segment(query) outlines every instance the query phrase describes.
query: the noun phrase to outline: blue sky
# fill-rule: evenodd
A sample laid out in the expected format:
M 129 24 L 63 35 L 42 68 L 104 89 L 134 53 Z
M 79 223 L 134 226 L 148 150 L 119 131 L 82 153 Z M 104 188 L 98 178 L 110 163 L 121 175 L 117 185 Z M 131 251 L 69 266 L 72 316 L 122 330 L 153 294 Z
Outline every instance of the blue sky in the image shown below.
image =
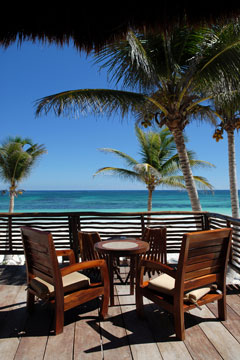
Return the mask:
M 53 113 L 36 118 L 35 114 L 34 103 L 37 99 L 60 91 L 84 88 L 114 88 L 113 84 L 108 84 L 106 72 L 99 73 L 99 67 L 93 64 L 92 58 L 86 56 L 84 52 L 80 53 L 71 46 L 58 47 L 53 45 L 25 42 L 21 46 L 13 45 L 6 49 L 0 49 L 0 73 L 1 78 L 0 95 L 1 99 L 0 114 L 1 121 L 0 136 L 0 143 L 8 136 L 16 136 L 29 137 L 36 143 L 44 144 L 48 151 L 41 159 L 28 178 L 22 183 L 21 187 L 26 190 L 68 190 L 144 189 L 144 185 L 139 183 L 127 182 L 111 176 L 99 175 L 93 179 L 93 175 L 98 168 L 105 166 L 124 166 L 114 155 L 101 153 L 98 149 L 104 147 L 109 147 L 121 150 L 139 160 L 138 147 L 134 131 L 134 118 L 130 116 L 126 119 L 115 116 L 107 119 L 103 114 L 100 118 L 90 114 L 79 118 L 56 117 Z M 229 189 L 228 176 L 227 145 L 226 134 L 223 141 L 216 143 L 212 138 L 214 130 L 210 125 L 202 124 L 196 122 L 187 126 L 186 131 L 189 140 L 188 148 L 196 152 L 198 159 L 209 161 L 216 165 L 215 169 L 200 169 L 194 173 L 207 177 L 215 189 Z M 236 146 L 237 166 L 239 161 L 239 135 L 236 133 Z M 4 184 L 0 182 L 0 188 L 7 188 Z

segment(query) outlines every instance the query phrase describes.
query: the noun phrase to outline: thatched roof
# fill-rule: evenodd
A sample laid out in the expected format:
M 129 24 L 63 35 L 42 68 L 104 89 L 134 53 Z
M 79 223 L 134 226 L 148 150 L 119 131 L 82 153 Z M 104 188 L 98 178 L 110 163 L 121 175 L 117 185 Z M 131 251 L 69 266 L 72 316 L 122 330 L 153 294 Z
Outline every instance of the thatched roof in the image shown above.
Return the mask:
M 160 31 L 169 28 L 182 21 L 186 18 L 189 25 L 196 25 L 206 23 L 213 23 L 219 20 L 227 21 L 232 19 L 232 17 L 240 15 L 240 6 L 236 0 L 232 5 L 231 1 L 219 2 L 216 6 L 216 2 L 202 0 L 197 2 L 193 0 L 189 1 L 182 1 L 160 0 L 156 2 L 146 2 L 146 6 L 141 3 L 133 4 L 129 0 L 127 5 L 123 2 L 112 2 L 111 5 L 104 2 L 93 3 L 71 2 L 58 3 L 56 7 L 51 6 L 51 1 L 46 6 L 41 2 L 32 2 L 32 6 L 22 4 L 18 6 L 9 1 L 9 5 L 4 5 L 5 9 L 1 6 L 0 31 L 0 45 L 7 46 L 13 42 L 27 40 L 39 40 L 64 44 L 71 40 L 78 49 L 89 51 L 93 49 L 97 49 L 106 43 L 114 39 L 124 37 L 130 26 L 139 30 L 155 30 Z

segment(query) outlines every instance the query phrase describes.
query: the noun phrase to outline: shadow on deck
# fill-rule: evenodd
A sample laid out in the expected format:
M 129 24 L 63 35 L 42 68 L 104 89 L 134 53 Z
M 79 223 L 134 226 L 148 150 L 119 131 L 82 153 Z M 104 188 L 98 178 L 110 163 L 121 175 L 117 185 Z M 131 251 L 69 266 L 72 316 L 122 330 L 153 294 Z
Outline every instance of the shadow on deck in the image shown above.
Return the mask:
M 98 313 L 98 300 L 94 300 L 88 303 L 66 312 L 64 332 L 57 336 L 53 335 L 52 328 L 52 313 L 49 307 L 40 303 L 36 304 L 34 312 L 30 317 L 26 310 L 26 297 L 25 266 L 0 266 L 0 287 L 1 291 L 0 304 L 0 351 L 3 360 L 30 359 L 111 359 L 115 358 L 126 359 L 165 359 L 169 358 L 188 359 L 237 359 L 240 352 L 240 285 L 228 285 L 227 306 L 229 320 L 222 322 L 216 319 L 217 309 L 216 304 L 211 304 L 203 307 L 201 311 L 197 309 L 185 314 L 186 338 L 185 342 L 177 341 L 175 337 L 172 316 L 162 311 L 150 302 L 145 303 L 145 319 L 141 320 L 137 317 L 135 309 L 135 298 L 129 294 L 129 285 L 115 285 L 115 306 L 109 308 L 109 318 L 103 322 L 99 322 Z

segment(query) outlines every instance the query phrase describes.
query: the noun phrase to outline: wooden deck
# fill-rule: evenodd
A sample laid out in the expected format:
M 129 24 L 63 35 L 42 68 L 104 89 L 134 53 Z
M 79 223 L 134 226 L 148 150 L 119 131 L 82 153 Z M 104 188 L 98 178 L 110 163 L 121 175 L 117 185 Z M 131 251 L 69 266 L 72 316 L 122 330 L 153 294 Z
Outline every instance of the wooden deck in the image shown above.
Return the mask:
M 49 308 L 41 304 L 36 305 L 36 310 L 30 318 L 26 311 L 25 270 L 23 266 L 0 266 L 0 275 L 0 358 L 4 360 L 27 360 L 42 359 L 46 360 L 91 359 L 142 359 L 146 360 L 165 359 L 205 359 L 240 359 L 240 286 L 229 285 L 227 298 L 228 310 L 228 320 L 220 323 L 216 318 L 216 305 L 212 304 L 203 307 L 201 311 L 197 309 L 185 315 L 186 333 L 186 341 L 176 341 L 171 316 L 163 312 L 150 303 L 146 303 L 145 309 L 146 319 L 142 320 L 138 319 L 135 312 L 134 297 L 129 295 L 129 285 L 115 285 L 115 299 L 117 305 L 109 308 L 109 318 L 105 321 L 100 323 L 98 319 L 98 302 L 94 301 L 70 311 L 65 314 L 65 322 L 64 333 L 57 336 L 52 335 L 51 329 L 52 313 Z

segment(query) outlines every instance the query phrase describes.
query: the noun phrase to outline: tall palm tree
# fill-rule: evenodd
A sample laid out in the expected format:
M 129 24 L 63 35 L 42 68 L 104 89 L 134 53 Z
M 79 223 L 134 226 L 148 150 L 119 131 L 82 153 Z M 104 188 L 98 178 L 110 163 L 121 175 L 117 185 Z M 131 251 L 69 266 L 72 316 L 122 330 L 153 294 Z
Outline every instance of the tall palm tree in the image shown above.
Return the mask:
M 103 63 L 102 67 L 107 68 L 112 81 L 131 91 L 118 90 L 88 89 L 68 91 L 48 96 L 37 101 L 36 115 L 53 110 L 56 115 L 84 112 L 91 110 L 96 114 L 104 112 L 110 116 L 119 109 L 123 117 L 131 111 L 146 126 L 151 125 L 155 119 L 160 128 L 166 124 L 174 137 L 186 186 L 193 210 L 201 210 L 199 199 L 184 141 L 183 131 L 189 122 L 196 119 L 205 120 L 216 122 L 216 115 L 209 103 L 216 94 L 216 83 L 224 84 L 224 92 L 234 80 L 239 82 L 240 66 L 240 32 L 239 23 L 233 23 L 225 26 L 200 29 L 179 28 L 169 33 L 153 34 L 137 34 L 130 31 L 126 40 L 108 45 L 97 55 L 97 63 Z
M 123 159 L 129 167 L 127 168 L 109 167 L 104 167 L 98 170 L 94 175 L 110 172 L 123 178 L 140 181 L 146 185 L 148 192 L 148 211 L 152 211 L 152 195 L 156 187 L 161 185 L 173 188 L 186 188 L 183 176 L 180 175 L 179 159 L 173 137 L 167 128 L 162 129 L 161 131 L 155 132 L 154 131 L 146 132 L 142 131 L 137 125 L 135 128 L 136 134 L 140 148 L 140 152 L 141 158 L 140 162 L 125 153 L 115 149 L 105 148 L 101 149 L 102 151 L 115 154 L 118 157 Z M 212 164 L 194 158 L 195 153 L 188 151 L 191 167 L 204 166 L 213 166 Z M 208 188 L 212 189 L 212 187 L 205 178 L 199 176 L 195 176 L 194 179 L 201 188 Z
M 222 102 L 216 106 L 218 114 L 221 116 L 221 122 L 215 131 L 213 137 L 217 142 L 223 138 L 224 130 L 227 134 L 228 144 L 228 158 L 229 176 L 230 192 L 232 212 L 232 216 L 235 218 L 239 218 L 239 203 L 238 188 L 236 167 L 236 163 L 235 140 L 234 131 L 240 129 L 240 116 L 237 103 L 231 102 L 226 104 Z
M 46 151 L 44 145 L 34 144 L 31 139 L 18 137 L 10 137 L 5 140 L 0 148 L 0 178 L 5 182 L 9 183 L 9 193 L 10 197 L 9 212 L 13 212 L 14 208 L 14 198 L 19 194 L 21 194 L 22 190 L 18 190 L 18 186 L 21 181 L 25 178 L 29 176 L 30 172 L 37 161 Z

